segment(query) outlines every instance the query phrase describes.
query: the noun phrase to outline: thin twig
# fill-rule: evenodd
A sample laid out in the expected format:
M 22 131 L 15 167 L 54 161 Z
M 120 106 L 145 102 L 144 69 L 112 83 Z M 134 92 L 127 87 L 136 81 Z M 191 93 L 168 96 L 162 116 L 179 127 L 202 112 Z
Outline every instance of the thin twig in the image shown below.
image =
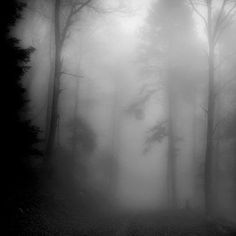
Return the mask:
M 195 5 L 192 0 L 188 0 L 193 9 L 198 16 L 200 16 L 200 18 L 204 21 L 206 28 L 208 24 L 207 22 L 207 19 L 202 15 Z
M 74 77 L 78 78 L 82 78 L 85 76 L 79 75 L 78 75 L 70 73 L 65 72 L 61 72 L 61 74 L 62 74 Z
M 207 113 L 208 113 L 208 109 L 204 107 L 201 105 L 200 106 L 204 112 L 205 111 Z

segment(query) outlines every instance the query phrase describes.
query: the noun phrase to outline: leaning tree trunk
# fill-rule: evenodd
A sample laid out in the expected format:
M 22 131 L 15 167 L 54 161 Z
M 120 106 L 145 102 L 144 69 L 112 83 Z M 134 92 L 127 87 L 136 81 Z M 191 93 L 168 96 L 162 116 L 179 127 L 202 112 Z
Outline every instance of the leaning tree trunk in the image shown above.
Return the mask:
M 54 10 L 55 8 L 54 17 L 54 21 L 55 53 L 55 64 L 54 79 L 51 92 L 52 94 L 51 108 L 49 112 L 50 113 L 49 117 L 48 132 L 48 136 L 46 146 L 46 156 L 47 160 L 50 160 L 54 147 L 56 136 L 57 127 L 59 115 L 58 112 L 58 106 L 59 100 L 60 86 L 61 64 L 61 50 L 60 29 L 60 10 L 61 0 L 55 0 L 55 5 Z
M 211 213 L 213 209 L 213 198 L 214 200 L 213 191 L 213 146 L 214 124 L 214 112 L 215 108 L 214 87 L 214 51 L 215 47 L 214 44 L 214 40 L 212 32 L 212 6 L 210 1 L 208 8 L 208 42 L 209 48 L 208 67 L 208 105 L 207 109 L 208 113 L 207 120 L 207 137 L 206 141 L 205 162 L 205 173 L 204 180 L 205 202 L 205 209 L 207 214 Z

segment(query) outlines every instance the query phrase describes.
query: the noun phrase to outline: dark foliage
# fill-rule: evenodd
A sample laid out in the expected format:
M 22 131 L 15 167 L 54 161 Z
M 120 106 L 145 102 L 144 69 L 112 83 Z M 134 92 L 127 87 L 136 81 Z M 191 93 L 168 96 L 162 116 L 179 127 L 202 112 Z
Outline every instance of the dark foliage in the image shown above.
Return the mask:
M 165 137 L 168 137 L 167 121 L 163 121 L 165 122 L 159 122 L 153 127 L 149 130 L 148 131 L 148 136 L 146 140 L 145 146 L 144 153 L 147 153 L 150 149 L 152 145 L 152 144 L 156 142 L 161 143 Z
M 30 198 L 29 196 L 29 192 L 34 192 L 34 187 L 36 187 L 35 180 L 36 179 L 30 164 L 30 157 L 40 155 L 40 153 L 35 146 L 39 140 L 37 136 L 39 131 L 37 127 L 33 126 L 30 121 L 26 119 L 23 114 L 27 109 L 27 101 L 26 92 L 22 86 L 21 81 L 23 76 L 28 69 L 27 63 L 29 63 L 30 55 L 34 50 L 33 48 L 23 49 L 19 46 L 19 41 L 9 36 L 10 29 L 15 23 L 20 16 L 22 10 L 25 5 L 20 2 L 11 0 L 9 1 L 4 1 L 3 7 L 5 15 L 3 21 L 2 19 L 3 25 L 1 28 L 3 36 L 1 45 L 2 45 L 4 55 L 2 55 L 4 61 L 1 74 L 4 85 L 2 88 L 5 93 L 3 100 L 5 104 L 5 110 L 3 115 L 6 120 L 2 123 L 6 130 L 4 137 L 5 146 L 4 163 L 4 179 L 6 180 L 7 200 L 8 213 L 7 218 L 8 222 L 14 221 L 17 216 L 17 211 L 22 208 Z
M 129 105 L 127 109 L 125 110 L 126 114 L 133 116 L 138 120 L 143 120 L 145 117 L 145 111 L 144 111 L 146 103 L 151 99 L 151 97 L 157 93 L 157 89 L 153 88 L 155 89 L 147 90 L 144 86 L 141 91 L 141 96 L 140 94 L 136 101 Z
M 152 145 L 156 142 L 161 143 L 167 136 L 168 138 L 168 128 L 167 126 L 168 122 L 166 121 L 162 121 L 164 122 L 159 122 L 150 129 L 147 131 L 148 135 L 147 140 L 146 138 L 144 153 L 147 153 L 150 149 Z M 175 143 L 182 141 L 182 138 L 175 136 L 173 140 L 174 140 Z M 177 154 L 179 150 L 178 148 L 174 148 L 174 152 Z

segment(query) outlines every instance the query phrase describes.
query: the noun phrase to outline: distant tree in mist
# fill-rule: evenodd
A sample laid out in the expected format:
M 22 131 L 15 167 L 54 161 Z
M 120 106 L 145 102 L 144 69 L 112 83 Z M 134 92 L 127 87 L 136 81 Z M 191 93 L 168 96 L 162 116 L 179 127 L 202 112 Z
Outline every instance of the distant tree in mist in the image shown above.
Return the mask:
M 185 60 L 186 52 L 183 48 L 189 48 L 192 32 L 191 28 L 193 22 L 189 10 L 183 1 L 173 1 L 170 0 L 166 1 L 159 1 L 154 3 L 150 14 L 148 18 L 148 23 L 150 30 L 149 41 L 148 46 L 144 49 L 150 62 L 148 65 L 150 69 L 154 69 L 155 78 L 161 78 L 166 96 L 168 112 L 167 113 L 167 121 L 164 123 L 161 122 L 151 129 L 147 141 L 147 145 L 155 141 L 161 141 L 166 137 L 168 138 L 167 171 L 167 184 L 169 205 L 173 207 L 177 206 L 177 188 L 176 184 L 177 178 L 176 168 L 177 156 L 177 143 L 179 139 L 176 132 L 177 110 L 177 101 L 179 94 L 178 89 L 180 84 L 179 81 L 188 68 Z
M 80 156 L 84 154 L 86 157 L 86 154 L 92 153 L 96 146 L 95 135 L 93 131 L 89 125 L 85 120 L 84 118 L 80 117 L 79 112 L 79 81 L 80 80 L 76 79 L 76 84 L 75 89 L 73 115 L 72 119 L 69 121 L 68 126 L 69 129 L 71 134 L 69 141 L 71 145 L 72 155 L 75 156 L 77 155 Z
M 52 86 L 49 92 L 51 95 L 51 99 L 49 99 L 49 105 L 50 109 L 48 110 L 49 114 L 48 124 L 48 134 L 46 146 L 46 158 L 50 159 L 53 151 L 55 142 L 58 123 L 59 117 L 58 106 L 59 102 L 59 98 L 61 91 L 61 77 L 63 73 L 62 51 L 65 42 L 70 33 L 70 28 L 74 23 L 78 14 L 87 6 L 93 1 L 91 0 L 81 1 L 77 0 L 65 1 L 59 0 L 55 0 L 53 7 L 53 27 L 55 46 L 54 67 L 54 76 Z M 63 7 L 68 8 L 68 13 L 66 10 L 66 16 L 62 15 Z
M 206 141 L 205 164 L 204 184 L 205 198 L 205 207 L 207 213 L 212 213 L 214 206 L 214 199 L 213 176 L 213 164 L 214 160 L 213 151 L 213 141 L 216 122 L 215 117 L 215 110 L 216 102 L 215 98 L 216 94 L 215 87 L 215 56 L 217 43 L 227 27 L 230 25 L 232 20 L 235 15 L 236 5 L 236 1 L 226 0 L 219 1 L 209 0 L 204 1 L 200 0 L 195 1 L 189 0 L 189 2 L 195 12 L 202 20 L 205 27 L 207 37 L 208 41 L 208 90 L 207 113 L 207 128 Z M 206 12 L 206 17 L 199 9 L 199 5 L 205 8 Z M 219 9 L 215 6 L 220 3 Z

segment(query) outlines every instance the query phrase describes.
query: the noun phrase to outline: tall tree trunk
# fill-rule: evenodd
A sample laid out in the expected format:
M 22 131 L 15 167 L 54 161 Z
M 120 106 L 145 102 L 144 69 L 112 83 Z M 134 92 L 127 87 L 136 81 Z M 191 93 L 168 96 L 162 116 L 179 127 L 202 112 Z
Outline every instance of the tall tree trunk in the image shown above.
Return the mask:
M 212 30 L 212 4 L 211 0 L 209 0 L 208 5 L 208 43 L 209 47 L 208 68 L 208 105 L 207 128 L 207 138 L 206 142 L 205 161 L 205 173 L 204 180 L 205 202 L 205 209 L 207 214 L 211 213 L 213 209 L 213 153 L 213 146 L 214 124 L 214 112 L 215 108 L 214 87 L 214 49 L 215 51 L 214 40 Z
M 73 133 L 72 137 L 74 138 L 72 141 L 72 153 L 74 157 L 76 156 L 77 148 L 77 144 L 78 128 L 77 122 L 78 116 L 78 101 L 79 97 L 78 95 L 79 85 L 79 81 L 80 80 L 76 79 L 75 96 L 75 102 L 73 118 L 74 118 L 74 124 Z
M 49 161 L 52 154 L 54 147 L 56 136 L 57 125 L 59 116 L 58 109 L 59 99 L 60 87 L 61 65 L 61 50 L 60 29 L 60 12 L 61 0 L 55 0 L 55 5 L 54 10 L 55 8 L 54 17 L 54 30 L 55 40 L 55 68 L 53 85 L 52 90 L 52 102 L 50 115 L 49 120 L 48 134 L 48 138 L 46 146 L 46 157 Z
M 168 148 L 168 155 L 167 172 L 168 190 L 168 203 L 170 207 L 174 208 L 177 206 L 177 202 L 176 183 L 176 160 L 175 149 L 173 131 L 173 122 L 171 118 L 169 116 L 169 129 Z
M 55 60 L 54 55 L 55 57 L 54 52 L 55 51 L 53 43 L 54 43 L 54 37 L 53 33 L 54 27 L 54 22 L 51 22 L 50 31 L 49 53 L 50 61 L 50 68 L 48 85 L 47 98 L 47 107 L 45 121 L 45 135 L 46 145 L 48 140 L 49 134 L 50 120 L 51 116 L 52 102 L 52 97 L 54 77 L 54 63 Z
M 175 103 L 174 90 L 171 71 L 169 71 L 168 78 L 168 82 L 167 86 L 168 86 L 167 90 L 168 102 L 168 148 L 167 153 L 168 151 L 167 159 L 168 157 L 167 164 L 167 183 L 168 203 L 169 207 L 174 208 L 177 206 L 177 202 L 176 183 L 177 179 L 176 162 L 176 148 L 175 146 L 176 142 L 175 138 L 174 121 L 175 112 L 174 112 L 176 104 Z M 171 70 L 171 66 L 169 66 L 168 70 Z
M 198 197 L 198 191 L 199 193 L 198 184 L 198 166 L 199 160 L 198 162 L 199 155 L 197 142 L 198 140 L 198 135 L 197 128 L 198 130 L 197 117 L 197 91 L 195 87 L 194 92 L 193 98 L 192 115 L 192 139 L 192 167 L 193 187 L 193 193 L 192 191 L 193 197 L 193 202 L 196 202 L 196 200 Z
M 220 180 L 220 168 L 221 154 L 222 156 L 221 149 L 221 145 L 222 129 L 221 125 L 218 125 L 214 132 L 214 147 L 213 154 L 214 158 L 213 163 L 213 188 L 214 194 L 213 192 L 215 210 L 217 210 L 217 206 L 219 205 L 220 195 L 220 189 L 221 185 Z M 222 107 L 223 109 L 222 99 L 223 99 L 221 91 L 220 90 L 215 98 L 215 120 L 217 120 L 218 124 L 222 121 L 223 117 L 223 113 Z M 219 88 L 223 87 L 222 79 L 221 66 L 221 50 L 218 44 L 218 56 L 215 56 L 215 60 L 218 65 L 219 65 L 218 69 L 217 78 L 215 75 L 215 82 Z

